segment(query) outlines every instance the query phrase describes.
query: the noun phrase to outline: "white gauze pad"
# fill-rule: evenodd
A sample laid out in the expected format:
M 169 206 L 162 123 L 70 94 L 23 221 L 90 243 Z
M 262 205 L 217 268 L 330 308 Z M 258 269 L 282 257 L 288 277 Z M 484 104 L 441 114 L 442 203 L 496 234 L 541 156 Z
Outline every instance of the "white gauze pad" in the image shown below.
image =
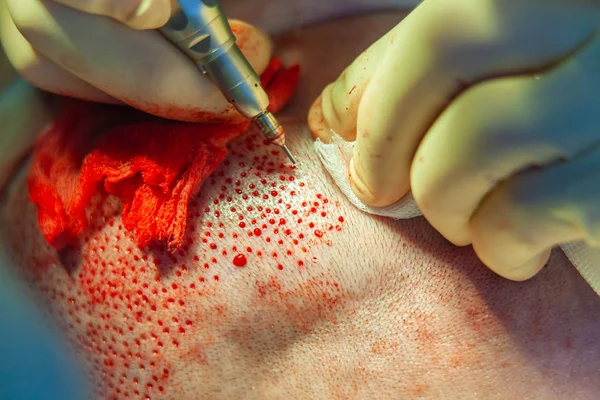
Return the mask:
M 398 202 L 389 206 L 381 208 L 370 207 L 361 202 L 351 189 L 349 178 L 349 163 L 352 156 L 354 142 L 346 142 L 338 135 L 334 134 L 331 143 L 327 144 L 319 140 L 314 143 L 315 149 L 322 163 L 337 185 L 352 204 L 362 211 L 371 214 L 400 219 L 407 219 L 422 216 L 421 212 L 413 198 L 410 194 Z M 561 248 L 579 272 L 596 293 L 600 295 L 600 249 L 587 246 L 584 241 L 561 244 Z

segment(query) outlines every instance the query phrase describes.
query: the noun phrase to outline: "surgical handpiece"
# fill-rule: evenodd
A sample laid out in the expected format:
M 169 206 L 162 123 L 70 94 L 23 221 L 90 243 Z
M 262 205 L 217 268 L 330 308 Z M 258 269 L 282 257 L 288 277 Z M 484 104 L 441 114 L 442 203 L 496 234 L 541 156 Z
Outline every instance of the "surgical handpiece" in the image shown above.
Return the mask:
M 292 162 L 297 163 L 285 144 L 285 132 L 272 113 L 268 111 L 269 101 L 268 96 L 261 85 L 259 77 L 236 44 L 236 38 L 231 30 L 226 16 L 218 0 L 177 0 L 179 7 L 165 26 L 160 29 L 161 33 L 197 64 L 201 72 L 211 78 L 230 103 L 244 116 L 253 120 L 268 141 L 281 147 Z

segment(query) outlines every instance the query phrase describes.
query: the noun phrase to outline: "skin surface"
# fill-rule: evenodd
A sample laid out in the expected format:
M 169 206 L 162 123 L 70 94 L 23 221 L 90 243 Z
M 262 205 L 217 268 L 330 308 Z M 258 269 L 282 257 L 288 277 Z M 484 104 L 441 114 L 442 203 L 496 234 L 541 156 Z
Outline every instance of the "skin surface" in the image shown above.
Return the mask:
M 483 267 L 470 248 L 455 248 L 421 218 L 394 222 L 357 212 L 329 180 L 314 153 L 304 117 L 310 104 L 358 53 L 396 24 L 403 16 L 390 13 L 329 22 L 284 36 L 278 42 L 284 60 L 302 63 L 303 76 L 296 98 L 278 118 L 288 129 L 288 146 L 302 163 L 292 169 L 276 148 L 266 147 L 255 133 L 241 138 L 232 145 L 229 157 L 190 206 L 190 227 L 183 250 L 171 257 L 162 249 L 137 250 L 131 235 L 121 227 L 119 204 L 110 199 L 91 210 L 95 222 L 78 247 L 59 253 L 47 245 L 37 230 L 35 208 L 28 203 L 24 171 L 16 175 L 3 198 L 0 225 L 1 239 L 22 276 L 36 292 L 40 307 L 48 312 L 78 352 L 100 399 L 306 399 L 423 399 L 455 398 L 460 399 L 594 399 L 600 391 L 600 301 L 560 251 L 555 251 L 542 273 L 522 284 L 505 280 Z

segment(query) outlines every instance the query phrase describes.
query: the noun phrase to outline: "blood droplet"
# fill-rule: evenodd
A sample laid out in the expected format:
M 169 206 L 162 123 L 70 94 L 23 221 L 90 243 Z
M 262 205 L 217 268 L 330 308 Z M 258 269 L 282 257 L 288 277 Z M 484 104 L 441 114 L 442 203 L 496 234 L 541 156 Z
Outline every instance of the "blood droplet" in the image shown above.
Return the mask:
M 233 259 L 233 263 L 235 266 L 240 268 L 245 266 L 247 263 L 247 257 L 243 254 L 237 254 Z

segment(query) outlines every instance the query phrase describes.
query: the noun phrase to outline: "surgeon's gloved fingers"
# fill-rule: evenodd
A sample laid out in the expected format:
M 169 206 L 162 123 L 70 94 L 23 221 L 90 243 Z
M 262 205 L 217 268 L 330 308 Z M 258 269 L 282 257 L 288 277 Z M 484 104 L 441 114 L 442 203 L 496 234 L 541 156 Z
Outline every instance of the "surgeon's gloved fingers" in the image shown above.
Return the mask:
M 143 111 L 166 118 L 190 121 L 212 121 L 230 122 L 243 117 L 231 106 L 213 83 L 199 72 L 198 67 L 156 31 L 136 31 L 106 18 L 83 13 L 52 1 L 30 0 L 7 0 L 14 21 L 25 38 L 36 50 L 64 69 L 112 97 Z M 256 28 L 238 21 L 231 21 L 241 49 L 259 74 L 265 70 L 271 58 L 273 47 L 269 38 Z
M 499 186 L 483 203 L 473 217 L 470 223 L 474 250 L 482 261 L 491 269 L 503 277 L 515 280 L 525 280 L 535 275 L 548 259 L 552 246 L 575 240 L 585 240 L 591 247 L 600 247 L 600 145 L 573 160 L 559 164 L 547 169 L 529 170 Z
M 12 65 L 24 79 L 39 88 L 55 93 L 97 102 L 116 104 L 120 102 L 67 71 L 36 51 L 26 40 L 17 28 L 7 10 L 0 10 L 0 40 L 5 53 Z M 6 3 L 0 1 L 0 8 L 7 7 Z
M 443 0 L 431 0 L 422 3 L 394 29 L 385 54 L 377 60 L 377 68 L 358 103 L 356 139 L 350 180 L 358 197 L 370 206 L 386 206 L 400 199 L 409 191 L 409 172 L 413 156 L 421 139 L 437 117 L 458 93 L 468 86 L 491 77 L 543 69 L 562 60 L 594 34 L 598 13 L 591 5 L 576 7 L 554 3 L 541 7 L 531 2 L 503 1 L 499 0 L 450 2 Z M 346 82 L 345 87 L 352 87 L 351 82 Z M 338 97 L 332 96 L 331 101 L 336 102 Z M 335 106 L 321 105 L 324 109 Z
M 87 13 L 108 17 L 112 18 L 135 29 L 156 29 L 163 26 L 168 20 L 171 14 L 171 0 L 52 0 L 59 3 Z
M 411 166 L 411 187 L 412 193 L 423 214 L 436 230 L 456 245 L 469 245 L 475 236 L 469 229 L 469 222 L 479 206 L 498 184 L 511 179 L 532 166 L 545 168 L 557 162 L 569 161 L 600 143 L 600 132 L 596 129 L 600 124 L 600 78 L 596 72 L 600 66 L 600 40 L 591 43 L 578 54 L 538 79 L 532 76 L 502 78 L 482 83 L 470 88 L 452 103 L 436 121 L 420 144 Z
M 390 31 L 367 49 L 348 66 L 333 83 L 327 85 L 323 91 L 310 108 L 308 119 L 310 129 L 313 136 L 327 142 L 334 133 L 340 136 L 345 140 L 352 141 L 356 140 L 357 111 L 365 90 L 373 74 L 376 70 L 387 48 L 387 44 L 393 39 L 394 32 Z

